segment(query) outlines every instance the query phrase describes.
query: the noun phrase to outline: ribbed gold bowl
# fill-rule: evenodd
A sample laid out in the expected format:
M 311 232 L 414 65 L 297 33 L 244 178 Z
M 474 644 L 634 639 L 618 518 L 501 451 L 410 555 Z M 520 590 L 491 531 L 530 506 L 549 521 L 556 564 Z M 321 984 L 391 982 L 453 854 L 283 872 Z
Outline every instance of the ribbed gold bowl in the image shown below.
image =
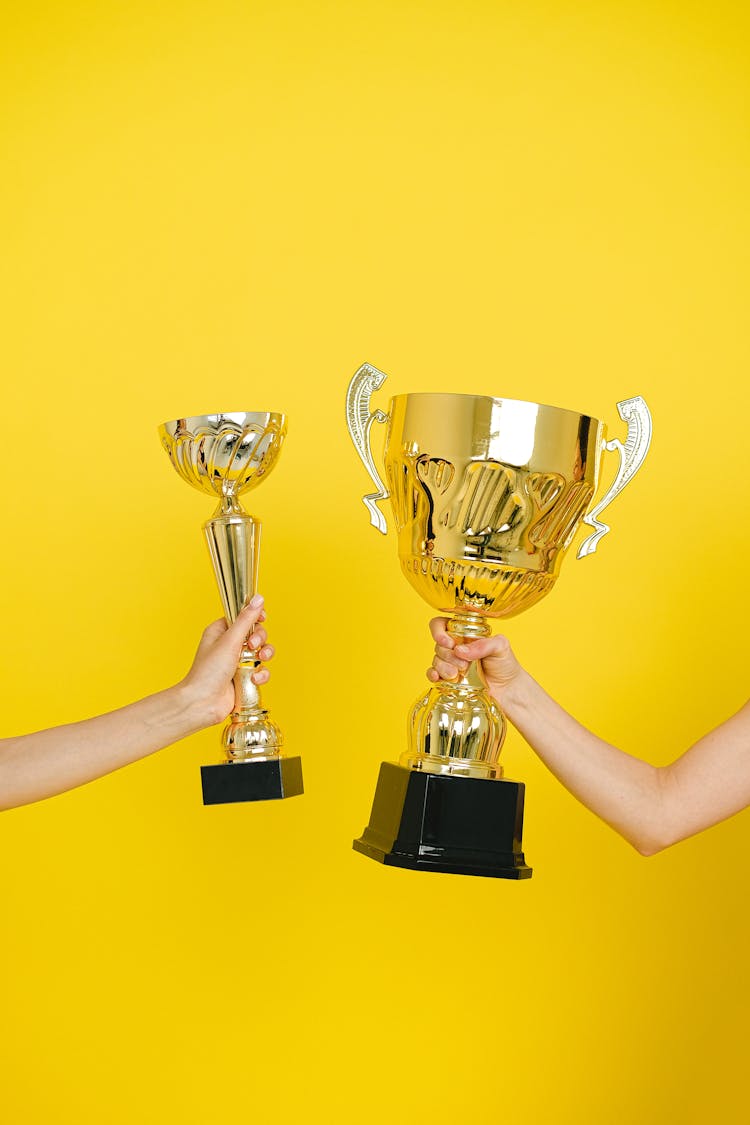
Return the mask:
M 257 484 L 271 471 L 277 460 L 286 432 L 286 416 L 280 413 L 250 412 L 237 412 L 197 416 L 173 420 L 158 427 L 160 439 L 177 473 L 187 482 L 202 491 L 219 497 L 227 503 Z
M 391 399 L 384 460 L 387 483 L 398 532 L 398 551 L 403 574 L 424 600 L 440 613 L 507 617 L 523 611 L 546 595 L 554 584 L 565 553 L 595 493 L 605 428 L 597 419 L 559 408 L 524 401 L 456 394 L 406 394 Z

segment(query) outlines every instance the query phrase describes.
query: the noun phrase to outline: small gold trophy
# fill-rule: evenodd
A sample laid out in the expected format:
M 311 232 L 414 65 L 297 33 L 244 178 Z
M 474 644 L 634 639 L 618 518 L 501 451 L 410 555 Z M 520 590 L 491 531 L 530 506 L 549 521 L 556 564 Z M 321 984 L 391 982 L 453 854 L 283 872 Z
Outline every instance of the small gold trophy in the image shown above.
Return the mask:
M 347 423 L 352 440 L 377 490 L 363 498 L 374 526 L 386 534 L 386 520 L 376 504 L 389 497 L 398 535 L 398 554 L 404 576 L 433 610 L 448 617 L 447 631 L 456 638 L 476 639 L 492 633 L 487 619 L 509 617 L 526 610 L 548 594 L 556 582 L 564 556 L 582 520 L 594 529 L 577 552 L 580 559 L 592 553 L 608 528 L 598 517 L 642 465 L 650 443 L 652 418 L 640 396 L 618 403 L 619 415 L 629 428 L 625 442 L 605 440 L 605 426 L 597 419 L 568 410 L 524 401 L 463 394 L 405 394 L 392 398 L 388 413 L 370 409 L 370 398 L 387 376 L 367 363 L 354 374 L 347 393 Z M 382 762 L 369 824 L 353 848 L 378 862 L 407 868 L 518 879 L 531 876 L 522 851 L 524 784 L 506 779 L 498 759 L 505 735 L 505 719 L 472 665 L 458 682 L 440 681 L 420 696 L 409 715 L 407 749 L 398 763 Z M 593 508 L 603 450 L 619 451 L 620 462 L 614 482 Z M 385 484 L 375 464 L 370 447 L 372 423 L 387 423 L 384 457 Z
M 232 623 L 257 590 L 261 524 L 244 510 L 238 499 L 242 493 L 258 485 L 276 464 L 286 432 L 286 417 L 280 413 L 239 413 L 197 416 L 169 421 L 158 428 L 161 442 L 178 474 L 192 486 L 219 498 L 218 509 L 203 527 L 227 622 Z M 303 793 L 301 758 L 282 756 L 282 734 L 261 704 L 260 693 L 251 676 L 261 666 L 255 654 L 244 645 L 234 680 L 236 706 L 222 735 L 225 763 L 201 767 L 204 805 L 284 798 Z

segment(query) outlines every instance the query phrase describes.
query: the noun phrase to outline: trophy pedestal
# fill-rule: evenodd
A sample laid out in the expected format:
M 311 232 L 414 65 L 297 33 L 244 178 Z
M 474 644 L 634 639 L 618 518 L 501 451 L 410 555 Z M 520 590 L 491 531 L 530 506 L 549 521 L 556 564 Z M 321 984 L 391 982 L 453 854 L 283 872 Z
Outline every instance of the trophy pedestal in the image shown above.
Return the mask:
M 411 770 L 395 763 L 383 762 L 381 767 L 369 823 L 362 836 L 352 844 L 355 850 L 384 864 L 412 869 L 519 880 L 531 877 L 532 869 L 526 865 L 522 847 L 523 806 L 525 786 L 521 782 L 458 777 Z
M 303 793 L 301 757 L 283 757 L 267 761 L 222 763 L 200 767 L 204 805 L 257 801 L 289 798 Z

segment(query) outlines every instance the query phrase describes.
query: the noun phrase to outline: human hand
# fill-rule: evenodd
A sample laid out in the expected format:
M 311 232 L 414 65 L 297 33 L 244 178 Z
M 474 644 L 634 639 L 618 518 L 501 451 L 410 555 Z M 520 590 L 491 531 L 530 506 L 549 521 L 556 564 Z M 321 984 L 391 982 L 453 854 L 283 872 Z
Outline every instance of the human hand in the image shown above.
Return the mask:
M 501 635 L 483 638 L 468 642 L 451 636 L 447 631 L 445 618 L 439 617 L 430 621 L 430 630 L 435 643 L 435 654 L 432 665 L 427 672 L 427 676 L 434 684 L 441 680 L 454 681 L 466 672 L 471 662 L 476 661 L 479 673 L 489 692 L 497 702 L 502 705 L 503 699 L 520 680 L 525 673 L 513 652 L 507 638 Z
M 256 594 L 229 627 L 223 617 L 212 623 L 204 630 L 192 665 L 180 686 L 191 710 L 195 712 L 200 726 L 208 726 L 223 721 L 234 707 L 235 699 L 233 680 L 245 640 L 261 661 L 270 660 L 274 654 L 274 647 L 267 643 L 267 635 L 262 623 L 265 619 L 262 595 Z M 262 668 L 252 672 L 252 681 L 259 687 L 270 679 L 270 671 Z

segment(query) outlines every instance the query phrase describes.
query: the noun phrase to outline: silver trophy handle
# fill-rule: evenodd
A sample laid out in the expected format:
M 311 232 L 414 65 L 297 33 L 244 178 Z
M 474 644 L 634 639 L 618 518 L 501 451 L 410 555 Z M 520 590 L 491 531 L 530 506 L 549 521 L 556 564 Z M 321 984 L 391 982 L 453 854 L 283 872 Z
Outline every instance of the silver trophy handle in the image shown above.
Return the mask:
M 388 419 L 388 415 L 380 409 L 370 412 L 370 396 L 382 386 L 386 378 L 386 374 L 369 364 L 363 364 L 352 377 L 347 391 L 346 404 L 347 424 L 350 436 L 363 463 L 378 491 L 364 496 L 363 501 L 370 513 L 371 524 L 384 534 L 388 533 L 385 516 L 377 506 L 378 502 L 389 498 L 389 493 L 379 474 L 374 461 L 370 445 L 370 435 L 373 422 L 385 423 Z
M 610 451 L 619 450 L 620 461 L 615 479 L 607 492 L 599 502 L 584 518 L 583 522 L 595 529 L 581 545 L 577 555 L 578 560 L 594 553 L 601 538 L 609 531 L 610 527 L 598 518 L 604 510 L 629 482 L 643 463 L 650 445 L 652 433 L 652 421 L 650 412 L 642 397 L 638 396 L 617 403 L 618 411 L 622 420 L 628 423 L 628 433 L 624 444 L 617 439 L 606 442 L 605 448 Z

